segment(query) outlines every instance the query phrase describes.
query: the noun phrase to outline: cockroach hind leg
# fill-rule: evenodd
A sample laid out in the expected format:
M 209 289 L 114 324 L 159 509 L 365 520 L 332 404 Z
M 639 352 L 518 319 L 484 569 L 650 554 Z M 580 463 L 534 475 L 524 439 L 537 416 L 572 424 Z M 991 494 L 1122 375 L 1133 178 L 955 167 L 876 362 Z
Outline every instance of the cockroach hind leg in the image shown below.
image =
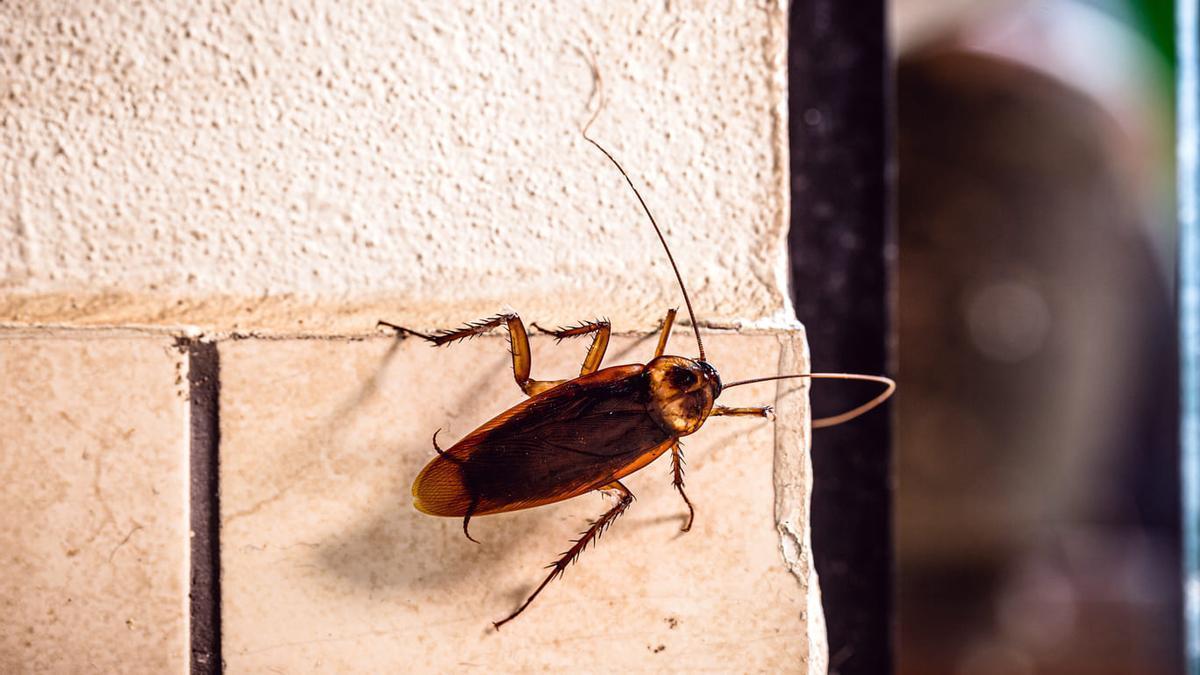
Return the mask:
M 464 516 L 462 525 L 464 534 L 467 539 L 477 544 L 481 544 L 482 543 L 472 537 L 469 532 L 469 523 L 478 504 L 478 499 L 473 497 Z
M 518 609 L 502 620 L 492 623 L 497 632 L 501 626 L 515 618 L 523 612 L 549 583 L 563 574 L 566 568 L 573 563 L 587 546 L 597 541 L 603 533 L 628 507 L 634 500 L 633 494 L 619 480 L 598 489 L 605 492 L 617 492 L 618 502 L 604 514 L 590 523 L 588 527 L 566 552 L 562 554 L 558 560 L 548 566 L 551 570 L 549 574 Z

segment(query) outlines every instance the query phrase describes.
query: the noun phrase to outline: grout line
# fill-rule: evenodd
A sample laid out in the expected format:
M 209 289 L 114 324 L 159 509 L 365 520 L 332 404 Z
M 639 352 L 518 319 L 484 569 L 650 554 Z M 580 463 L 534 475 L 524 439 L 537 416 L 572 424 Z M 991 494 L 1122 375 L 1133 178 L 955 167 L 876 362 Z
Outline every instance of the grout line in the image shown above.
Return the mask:
M 176 343 L 188 354 L 190 444 L 190 521 L 191 537 L 190 566 L 190 612 L 191 674 L 204 675 L 222 672 L 221 643 L 221 613 L 218 470 L 220 431 L 219 421 L 220 365 L 218 348 L 215 343 L 181 337 Z
M 0 335 L 21 337 L 26 336 L 39 337 L 48 332 L 75 336 L 154 337 L 166 335 L 187 338 L 201 338 L 204 332 L 199 327 L 190 325 L 170 324 L 159 325 L 130 323 L 126 324 L 97 324 L 47 323 L 28 323 L 0 321 Z
M 214 343 L 228 341 L 260 340 L 265 341 L 298 341 L 305 340 L 347 342 L 356 342 L 380 339 L 396 339 L 394 333 L 381 330 L 364 333 L 317 333 L 262 331 L 204 331 L 194 327 L 152 329 L 128 326 L 8 325 L 0 322 L 0 339 L 102 339 L 106 338 L 125 339 L 132 337 L 175 337 L 178 343 L 188 350 L 193 343 Z M 799 324 L 762 325 L 744 324 L 720 324 L 701 321 L 700 326 L 707 331 L 719 334 L 764 335 L 792 334 L 805 329 Z M 657 334 L 659 329 L 649 330 L 612 330 L 611 337 L 644 337 Z M 691 323 L 684 321 L 675 323 L 676 330 L 689 328 Z M 424 329 L 429 333 L 439 329 Z

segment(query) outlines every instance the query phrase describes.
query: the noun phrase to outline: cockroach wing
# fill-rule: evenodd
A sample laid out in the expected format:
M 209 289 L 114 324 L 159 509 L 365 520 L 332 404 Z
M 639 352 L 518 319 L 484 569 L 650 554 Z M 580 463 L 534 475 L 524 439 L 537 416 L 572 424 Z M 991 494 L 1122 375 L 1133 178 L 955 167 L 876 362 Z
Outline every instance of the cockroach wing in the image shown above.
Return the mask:
M 603 486 L 648 464 L 672 446 L 675 439 L 649 413 L 650 390 L 642 365 L 609 367 L 564 383 L 520 403 L 491 420 L 433 459 L 419 474 L 413 485 L 414 505 L 425 514 L 444 516 L 478 515 L 523 509 L 564 500 Z

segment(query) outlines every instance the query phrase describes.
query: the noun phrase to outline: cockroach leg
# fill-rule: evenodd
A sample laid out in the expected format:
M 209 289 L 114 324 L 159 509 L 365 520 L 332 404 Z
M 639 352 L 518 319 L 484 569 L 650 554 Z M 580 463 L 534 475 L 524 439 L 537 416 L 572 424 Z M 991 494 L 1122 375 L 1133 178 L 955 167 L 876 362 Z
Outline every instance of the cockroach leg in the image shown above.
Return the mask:
M 470 323 L 458 329 L 440 331 L 432 335 L 422 333 L 380 320 L 376 325 L 390 328 L 401 334 L 416 336 L 426 340 L 437 346 L 445 345 L 459 340 L 468 339 L 487 332 L 503 324 L 508 329 L 510 351 L 513 363 L 514 379 L 523 392 L 530 396 L 560 384 L 564 380 L 548 381 L 538 381 L 530 378 L 531 364 L 531 354 L 527 333 L 520 317 L 514 313 L 506 313 Z
M 467 539 L 477 544 L 481 544 L 482 543 L 475 539 L 469 534 L 469 523 L 474 512 L 478 505 L 479 500 L 478 497 L 472 497 L 463 520 L 463 530 Z
M 557 577 L 561 576 L 569 565 L 574 562 L 586 547 L 597 540 L 603 533 L 628 507 L 635 497 L 619 480 L 599 488 L 603 492 L 616 492 L 619 501 L 598 519 L 591 521 L 589 526 L 573 544 L 551 567 L 551 572 L 518 609 L 504 619 L 493 623 L 497 630 L 525 610 L 548 584 Z
M 716 405 L 711 409 L 710 416 L 751 416 L 769 418 L 774 418 L 774 408 L 771 406 L 749 407 L 729 407 L 720 405 Z
M 437 437 L 441 430 L 440 428 L 433 433 L 432 443 L 434 448 L 438 455 L 445 455 L 444 449 L 440 448 L 437 442 Z
M 534 396 L 538 394 L 561 384 L 568 380 L 531 380 L 526 381 L 528 383 L 521 388 L 527 396 Z
M 654 357 L 657 358 L 664 354 L 667 343 L 677 311 L 674 307 L 668 311 L 661 326 L 659 338 Z
M 672 463 L 673 485 L 683 499 L 689 510 L 688 518 L 685 523 L 681 528 L 681 532 L 687 532 L 691 530 L 695 515 L 695 510 L 684 490 L 684 460 L 682 454 L 681 446 L 677 443 L 672 448 Z
M 585 321 L 574 327 L 561 327 L 555 330 L 548 330 L 532 322 L 532 327 L 544 333 L 552 335 L 559 341 L 568 338 L 594 333 L 593 339 L 581 368 L 580 375 L 586 375 L 596 371 L 599 367 L 604 357 L 609 342 L 611 331 L 611 324 L 606 318 L 595 321 Z
M 425 334 L 385 321 L 379 320 L 376 325 L 376 328 L 383 327 L 389 328 L 401 335 L 408 335 L 421 338 L 436 343 L 436 336 Z
M 433 343 L 438 346 L 473 337 L 487 332 L 503 324 L 508 324 L 511 330 L 513 322 L 520 324 L 520 318 L 515 313 L 507 313 L 476 321 L 470 322 L 460 328 L 439 331 L 432 335 L 422 333 L 387 322 L 381 320 L 377 325 L 386 326 L 400 333 L 420 337 Z M 520 333 L 524 334 L 524 329 L 522 324 Z

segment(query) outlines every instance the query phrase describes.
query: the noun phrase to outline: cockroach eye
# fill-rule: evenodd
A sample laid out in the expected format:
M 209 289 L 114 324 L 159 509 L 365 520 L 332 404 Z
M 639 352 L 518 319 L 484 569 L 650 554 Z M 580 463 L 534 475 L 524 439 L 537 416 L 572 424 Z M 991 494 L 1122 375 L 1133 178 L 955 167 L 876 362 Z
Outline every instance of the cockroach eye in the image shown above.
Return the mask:
M 696 374 L 687 368 L 678 367 L 670 370 L 668 376 L 671 385 L 678 390 L 685 391 L 689 390 L 696 385 L 698 379 Z
M 380 320 L 400 336 L 417 337 L 438 346 L 468 339 L 502 326 L 508 329 L 514 381 L 528 397 L 443 450 L 438 444 L 436 431 L 432 440 L 436 454 L 413 481 L 413 507 L 429 515 L 462 518 L 463 535 L 475 542 L 469 531 L 470 518 L 551 504 L 594 491 L 609 493 L 618 500 L 586 528 L 550 567 L 550 572 L 518 608 L 492 625 L 497 629 L 514 619 L 631 505 L 635 496 L 620 480 L 666 454 L 671 455 L 673 484 L 688 509 L 680 530 L 690 531 L 696 513 L 684 490 L 683 457 L 679 439 L 697 431 L 710 416 L 771 417 L 771 406 L 729 407 L 713 404 L 724 387 L 715 369 L 707 361 L 697 321 L 681 275 L 660 228 L 626 172 L 609 152 L 587 135 L 587 125 L 582 135 L 612 162 L 633 191 L 664 248 L 679 285 L 695 335 L 699 360 L 664 355 L 677 310 L 667 311 L 653 357 L 648 363 L 601 367 L 612 332 L 608 320 L 588 321 L 554 330 L 531 326 L 560 340 L 585 335 L 593 336 L 578 377 L 567 380 L 532 380 L 529 336 L 521 317 L 507 312 L 454 329 L 425 333 Z M 887 390 L 868 403 L 834 417 L 813 420 L 813 428 L 840 423 L 866 412 L 890 396 L 896 384 L 885 377 L 819 373 L 795 373 L 730 382 L 727 388 L 767 381 L 794 378 L 861 379 L 889 385 Z
M 721 379 L 715 368 L 710 364 L 705 361 L 699 361 L 698 363 L 704 375 L 709 381 L 715 385 L 713 396 L 715 397 L 719 396 L 723 388 Z

